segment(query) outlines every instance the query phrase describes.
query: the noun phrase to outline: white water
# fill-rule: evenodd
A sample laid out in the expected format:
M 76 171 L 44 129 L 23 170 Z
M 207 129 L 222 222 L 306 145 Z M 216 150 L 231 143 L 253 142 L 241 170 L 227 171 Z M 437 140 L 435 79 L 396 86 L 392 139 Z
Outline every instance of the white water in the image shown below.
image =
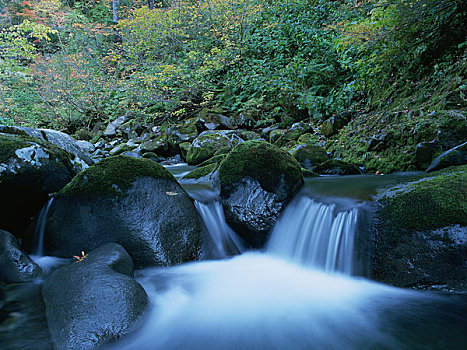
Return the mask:
M 34 235 L 35 240 L 37 243 L 34 254 L 39 257 L 43 256 L 44 252 L 44 242 L 45 228 L 47 220 L 50 207 L 53 201 L 53 196 L 43 207 L 40 212 L 35 228 Z
M 343 349 L 348 350 L 373 349 L 467 349 L 467 339 L 463 332 L 467 325 L 467 302 L 460 300 L 447 301 L 438 296 L 390 287 L 363 279 L 328 271 L 352 272 L 345 264 L 352 264 L 352 251 L 358 211 L 356 207 L 339 208 L 334 204 L 328 205 L 316 202 L 306 197 L 299 197 L 287 209 L 275 228 L 266 253 L 251 252 L 229 259 L 191 263 L 175 267 L 143 270 L 139 272 L 138 279 L 148 293 L 151 305 L 150 310 L 135 333 L 112 347 L 116 349 L 167 350 L 313 350 Z M 204 200 L 197 199 L 196 205 L 207 226 L 218 235 L 219 249 L 225 249 L 226 232 L 222 209 L 219 203 L 203 194 Z
M 330 274 L 302 267 L 278 258 L 258 253 L 247 253 L 229 260 L 192 263 L 166 269 L 154 269 L 143 271 L 139 279 L 148 293 L 151 301 L 151 309 L 140 330 L 116 346 L 117 349 L 166 350 L 184 349 L 199 350 L 250 350 L 375 349 L 413 349 L 422 342 L 431 342 L 442 338 L 443 334 L 436 330 L 440 320 L 429 304 L 439 302 L 437 297 L 390 287 L 360 279 Z M 457 318 L 450 320 L 443 319 L 443 327 L 449 323 L 459 326 Z M 448 328 L 444 336 L 450 336 Z M 437 349 L 429 346 L 420 348 Z
M 238 236 L 226 223 L 222 206 L 218 200 L 214 199 L 206 202 L 195 200 L 195 205 L 202 220 L 206 230 L 213 244 L 212 244 L 215 251 L 214 255 L 221 258 L 242 253 L 245 249 L 242 241 Z
M 273 230 L 267 246 L 268 252 L 305 266 L 313 266 L 329 272 L 337 271 L 349 274 L 353 273 L 353 256 L 355 233 L 359 210 L 355 207 L 342 211 L 338 211 L 335 204 L 326 204 L 317 202 L 305 196 L 298 196 L 286 209 Z

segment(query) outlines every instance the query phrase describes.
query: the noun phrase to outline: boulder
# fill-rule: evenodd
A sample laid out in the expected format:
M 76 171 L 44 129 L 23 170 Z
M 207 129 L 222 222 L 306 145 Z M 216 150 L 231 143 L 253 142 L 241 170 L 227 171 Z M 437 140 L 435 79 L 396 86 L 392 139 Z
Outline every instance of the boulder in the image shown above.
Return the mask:
M 461 165 L 467 164 L 467 142 L 463 143 L 443 153 L 436 158 L 432 162 L 426 171 L 426 172 L 430 172 L 438 170 L 452 166 Z
M 330 159 L 320 164 L 313 169 L 314 172 L 319 174 L 326 175 L 359 175 L 362 173 L 360 169 L 353 164 L 336 159 Z
M 267 239 L 270 230 L 276 222 L 281 212 L 303 184 L 303 177 L 299 163 L 288 153 L 275 146 L 263 141 L 246 141 L 233 149 L 219 167 L 220 194 L 225 212 L 227 223 L 241 236 L 253 246 L 258 247 L 264 244 Z
M 115 341 L 131 331 L 137 320 L 142 316 L 148 305 L 148 298 L 144 288 L 133 278 L 133 263 L 127 252 L 119 245 L 115 243 L 109 243 L 92 251 L 83 259 L 60 268 L 51 274 L 43 284 L 42 293 L 46 308 L 47 321 L 53 344 L 55 349 L 95 349 L 106 343 Z
M 152 152 L 155 153 L 160 156 L 166 156 L 170 155 L 169 149 L 169 145 L 168 141 L 167 136 L 165 133 L 161 133 L 156 136 L 155 137 L 148 140 L 141 144 L 140 148 L 142 153 L 148 152 Z
M 329 137 L 335 134 L 342 128 L 346 125 L 348 124 L 351 119 L 352 115 L 350 113 L 346 112 L 331 117 L 323 122 L 321 126 L 321 133 L 327 137 Z
M 388 189 L 379 195 L 375 204 L 375 241 L 373 275 L 376 280 L 400 287 L 433 287 L 438 286 L 467 291 L 467 284 L 465 278 L 467 274 L 467 166 L 449 169 L 446 173 L 442 172 Z
M 80 164 L 73 163 L 74 157 L 62 149 L 50 143 L 29 136 L 0 133 L 0 199 L 0 216 L 1 228 L 13 233 L 17 237 L 23 239 L 26 246 L 30 247 L 31 237 L 26 238 L 25 233 L 33 216 L 37 214 L 48 199 L 50 195 L 61 190 L 73 177 L 78 171 L 83 169 Z
M 166 131 L 167 137 L 168 146 L 171 154 L 175 155 L 181 152 L 180 144 L 187 142 L 193 142 L 198 135 L 198 134 L 195 122 L 191 118 L 182 124 L 178 126 L 172 127 Z
M 31 281 L 41 276 L 42 272 L 41 268 L 29 258 L 30 257 L 21 250 L 14 236 L 8 232 L 0 230 L 0 281 L 8 283 L 14 283 Z
M 45 242 L 45 251 L 57 256 L 68 257 L 75 255 L 82 250 L 87 251 L 94 249 L 107 242 L 117 242 L 126 249 L 138 267 L 149 266 L 164 266 L 173 265 L 192 260 L 197 258 L 200 228 L 196 209 L 186 193 L 171 174 L 161 165 L 150 160 L 123 156 L 113 156 L 105 159 L 76 176 L 63 190 L 58 193 L 49 210 L 49 216 L 46 227 Z
M 415 166 L 419 169 L 426 169 L 433 159 L 435 155 L 441 153 L 441 148 L 438 141 L 433 141 L 431 142 L 424 142 L 417 144 L 415 151 L 414 160 Z
M 310 168 L 326 161 L 330 158 L 329 157 L 325 149 L 320 146 L 314 145 L 301 145 L 299 144 L 292 148 L 289 152 L 301 165 L 302 167 L 306 168 Z
M 269 135 L 270 144 L 272 143 L 279 147 L 281 147 L 290 142 L 298 140 L 300 136 L 310 132 L 313 129 L 307 124 L 302 122 L 298 122 L 293 124 L 289 129 L 283 130 L 273 130 Z
M 103 135 L 107 137 L 111 137 L 116 136 L 117 132 L 117 129 L 123 125 L 127 120 L 128 122 L 128 116 L 126 115 L 124 115 L 111 122 L 106 128 L 103 134 Z
M 20 137 L 28 136 L 34 138 L 44 141 L 57 146 L 76 157 L 73 159 L 73 163 L 80 164 L 85 167 L 94 163 L 90 157 L 89 152 L 87 152 L 80 147 L 76 140 L 69 135 L 55 130 L 45 129 L 35 129 L 26 127 L 8 126 L 0 125 L 0 133 L 17 135 Z
M 225 150 L 224 154 L 243 141 L 234 131 L 220 130 L 218 131 L 204 131 L 194 140 L 191 147 L 188 151 L 186 157 L 187 163 L 191 165 L 196 165 L 212 157 L 220 150 Z
M 221 114 L 223 111 L 220 109 L 212 109 L 204 108 L 200 113 L 197 122 L 199 130 L 224 130 L 233 128 L 232 122 L 230 118 Z

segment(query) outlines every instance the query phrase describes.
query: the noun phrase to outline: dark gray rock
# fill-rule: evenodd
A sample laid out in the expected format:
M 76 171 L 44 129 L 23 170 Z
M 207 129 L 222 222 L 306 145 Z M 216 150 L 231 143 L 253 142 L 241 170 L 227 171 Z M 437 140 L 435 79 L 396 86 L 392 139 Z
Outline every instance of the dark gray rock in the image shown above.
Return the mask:
M 346 125 L 348 124 L 351 119 L 352 115 L 350 113 L 346 112 L 347 113 L 342 113 L 331 117 L 323 122 L 321 126 L 321 133 L 327 137 L 329 137 L 335 134 L 342 128 Z
M 438 170 L 452 166 L 462 165 L 467 164 L 467 141 L 445 152 L 440 155 L 435 159 L 433 161 L 425 172 L 430 172 Z
M 32 237 L 25 238 L 26 230 L 30 223 L 32 217 L 37 214 L 48 199 L 50 194 L 57 192 L 67 184 L 77 172 L 76 165 L 72 163 L 74 156 L 54 145 L 36 138 L 25 136 L 0 133 L 0 199 L 0 220 L 2 228 L 12 233 L 17 237 L 22 239 L 26 246 L 30 247 Z
M 375 214 L 374 238 L 375 242 L 373 262 L 373 277 L 379 281 L 401 287 L 435 288 L 452 289 L 460 291 L 467 291 L 467 200 L 465 188 L 467 181 L 467 169 L 464 165 L 445 174 L 439 174 L 393 187 L 378 195 L 377 200 L 374 204 Z
M 299 144 L 292 148 L 289 153 L 293 155 L 296 160 L 300 163 L 302 167 L 306 168 L 310 168 L 324 162 L 329 159 L 329 157 L 326 151 L 323 147 L 316 145 L 307 145 Z
M 303 177 L 299 163 L 288 153 L 264 141 L 246 141 L 232 150 L 219 167 L 220 194 L 225 212 L 227 223 L 241 236 L 253 246 L 258 247 L 263 245 L 267 239 L 270 230 L 277 220 L 281 212 L 303 184 Z
M 40 267 L 30 259 L 28 255 L 21 250 L 14 236 L 8 232 L 0 230 L 0 280 L 9 283 L 24 282 L 31 281 L 41 276 L 42 272 Z
M 107 137 L 111 137 L 116 135 L 117 133 L 117 129 L 125 123 L 129 119 L 127 115 L 124 115 L 111 122 L 106 128 L 103 135 Z
M 313 171 L 319 174 L 328 175 L 359 175 L 362 173 L 360 169 L 353 164 L 336 159 L 330 159 L 320 164 L 313 169 Z
M 47 321 L 55 349 L 94 349 L 106 343 L 117 340 L 129 332 L 146 309 L 148 302 L 147 295 L 142 286 L 133 279 L 133 263 L 127 252 L 119 245 L 115 243 L 109 243 L 92 251 L 82 260 L 60 268 L 51 274 L 45 282 L 42 289 L 42 293 L 46 308 Z
M 191 165 L 196 165 L 212 157 L 221 150 L 224 150 L 226 154 L 231 149 L 243 141 L 234 131 L 224 130 L 217 130 L 215 131 L 204 131 L 194 140 L 191 147 L 188 151 L 186 157 L 187 163 Z
M 39 139 L 39 140 L 48 142 L 59 147 L 69 153 L 75 156 L 73 160 L 74 163 L 82 165 L 85 167 L 94 163 L 87 152 L 83 151 L 77 143 L 77 141 L 67 134 L 58 131 L 47 129 L 35 129 L 26 127 L 8 126 L 0 125 L 0 132 L 2 133 L 23 136 L 28 136 Z
M 417 144 L 415 152 L 414 161 L 415 164 L 418 169 L 426 169 L 433 159 L 435 155 L 440 153 L 441 149 L 440 145 L 438 141 L 434 141 L 430 142 L 424 142 Z
M 75 177 L 71 183 L 58 193 L 49 210 L 49 218 L 46 226 L 45 251 L 57 256 L 68 257 L 75 255 L 82 250 L 87 251 L 94 249 L 107 242 L 116 242 L 122 245 L 128 252 L 137 266 L 162 266 L 173 265 L 196 259 L 198 254 L 200 226 L 197 211 L 186 193 L 171 174 L 162 166 L 150 160 L 124 156 L 108 157 Z

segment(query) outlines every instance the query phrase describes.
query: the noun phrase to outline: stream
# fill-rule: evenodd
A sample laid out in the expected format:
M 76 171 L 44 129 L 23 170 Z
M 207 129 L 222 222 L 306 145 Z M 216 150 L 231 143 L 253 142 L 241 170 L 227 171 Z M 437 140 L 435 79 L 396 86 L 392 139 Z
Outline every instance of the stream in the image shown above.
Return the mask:
M 371 199 L 378 187 L 410 178 L 414 173 L 383 176 L 320 177 L 307 180 L 305 186 L 283 212 L 263 250 L 251 252 L 243 241 L 226 223 L 217 192 L 206 183 L 182 184 L 193 200 L 203 223 L 203 235 L 207 249 L 206 260 L 167 268 L 153 268 L 136 271 L 135 276 L 149 294 L 150 308 L 132 334 L 117 343 L 104 346 L 108 349 L 153 349 L 161 350 L 190 349 L 198 350 L 245 349 L 258 350 L 361 349 L 467 349 L 467 299 L 465 295 L 453 295 L 396 288 L 367 280 L 371 243 Z M 7 342 L 0 341 L 1 349 L 50 349 L 49 340 L 37 340 L 38 336 L 28 342 L 12 336 Z M 37 262 L 48 269 L 63 263 L 63 259 L 48 257 L 34 257 Z M 184 165 L 167 167 L 178 179 L 191 169 Z M 36 334 L 44 334 L 44 319 L 24 327 L 38 327 Z M 0 337 L 8 332 L 0 327 Z M 42 311 L 37 306 L 36 315 Z

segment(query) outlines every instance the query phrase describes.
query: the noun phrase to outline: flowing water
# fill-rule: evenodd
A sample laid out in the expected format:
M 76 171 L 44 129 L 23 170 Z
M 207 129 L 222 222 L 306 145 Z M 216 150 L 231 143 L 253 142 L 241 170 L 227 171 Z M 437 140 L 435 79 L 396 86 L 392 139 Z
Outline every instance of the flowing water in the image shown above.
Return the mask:
M 287 208 L 274 228 L 265 251 L 244 253 L 240 256 L 221 260 L 200 262 L 162 269 L 150 269 L 139 272 L 137 277 L 148 293 L 151 301 L 151 309 L 136 333 L 111 348 L 122 349 L 160 349 L 229 350 L 246 349 L 263 350 L 361 349 L 467 349 L 467 336 L 463 333 L 467 326 L 467 303 L 464 297 L 447 297 L 390 287 L 361 278 L 351 277 L 355 272 L 355 245 L 361 237 L 367 235 L 361 221 L 367 220 L 366 200 L 370 198 L 366 185 L 334 193 L 331 198 L 325 195 L 326 187 L 318 181 L 317 191 L 313 183 L 308 183 L 305 188 Z M 226 249 L 226 224 L 215 194 L 187 188 L 210 232 L 221 232 L 218 249 Z M 333 189 L 336 184 L 334 179 L 325 179 Z
M 34 232 L 34 241 L 36 242 L 34 252 L 33 250 L 34 255 L 39 256 L 43 256 L 44 252 L 44 242 L 45 228 L 50 207 L 53 201 L 53 196 L 44 206 L 41 210 L 39 214 Z
M 395 288 L 359 277 L 367 255 L 357 253 L 370 247 L 368 225 L 369 219 L 367 202 L 381 183 L 397 181 L 390 177 L 363 177 L 321 178 L 308 181 L 301 192 L 288 206 L 273 229 L 268 244 L 263 251 L 245 251 L 245 244 L 226 224 L 217 192 L 205 184 L 185 185 L 187 191 L 193 199 L 203 224 L 204 240 L 213 260 L 198 262 L 167 268 L 156 268 L 137 271 L 136 276 L 149 295 L 151 307 L 132 334 L 117 343 L 105 346 L 110 349 L 199 350 L 310 350 L 343 349 L 347 350 L 374 349 L 467 349 L 467 299 L 465 295 L 448 296 Z M 182 165 L 171 167 L 178 177 L 190 170 Z M 42 257 L 41 263 L 48 267 L 48 260 Z M 42 348 L 47 348 L 49 340 L 44 340 Z

